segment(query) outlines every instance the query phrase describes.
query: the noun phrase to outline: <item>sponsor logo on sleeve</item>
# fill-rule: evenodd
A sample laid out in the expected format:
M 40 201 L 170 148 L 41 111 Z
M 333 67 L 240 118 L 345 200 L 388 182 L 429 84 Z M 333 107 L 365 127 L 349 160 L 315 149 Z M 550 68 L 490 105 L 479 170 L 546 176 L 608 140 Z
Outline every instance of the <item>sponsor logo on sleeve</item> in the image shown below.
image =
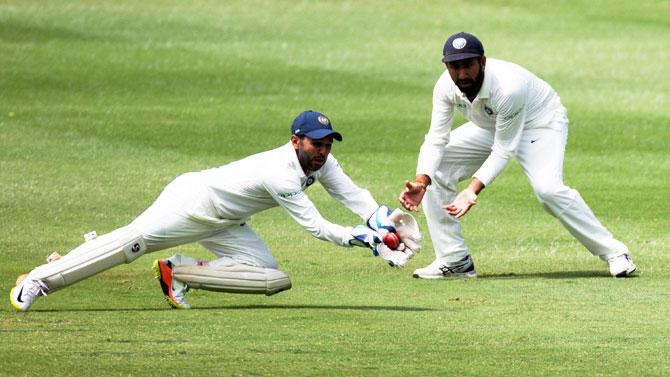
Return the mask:
M 278 193 L 279 196 L 286 199 L 290 199 L 295 197 L 301 194 L 302 192 L 302 190 L 298 190 L 298 191 L 282 193 Z
M 522 109 L 520 109 L 510 115 L 508 115 L 504 117 L 503 118 L 504 121 L 508 121 L 513 119 L 519 115 L 521 113 Z

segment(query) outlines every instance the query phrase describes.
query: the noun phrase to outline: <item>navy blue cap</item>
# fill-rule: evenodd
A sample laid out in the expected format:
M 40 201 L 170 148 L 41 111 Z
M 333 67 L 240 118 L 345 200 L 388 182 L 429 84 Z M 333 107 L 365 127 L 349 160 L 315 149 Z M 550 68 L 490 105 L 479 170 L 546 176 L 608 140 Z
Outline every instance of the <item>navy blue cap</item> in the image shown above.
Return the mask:
M 320 139 L 331 136 L 338 141 L 342 141 L 342 137 L 341 134 L 333 130 L 329 118 L 318 112 L 310 110 L 307 110 L 298 115 L 293 122 L 291 130 L 293 135 L 300 136 L 306 136 L 312 139 Z
M 443 50 L 443 57 L 442 61 L 445 63 L 461 60 L 477 57 L 480 57 L 484 55 L 484 49 L 482 44 L 477 37 L 471 34 L 463 32 L 460 32 L 449 37 L 445 43 Z

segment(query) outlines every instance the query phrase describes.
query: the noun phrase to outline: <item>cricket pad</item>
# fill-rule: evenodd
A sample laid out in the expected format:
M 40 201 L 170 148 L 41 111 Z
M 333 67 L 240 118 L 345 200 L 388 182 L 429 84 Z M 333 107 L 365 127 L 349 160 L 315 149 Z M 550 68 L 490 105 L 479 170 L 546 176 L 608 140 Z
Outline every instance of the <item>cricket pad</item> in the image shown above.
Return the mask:
M 255 294 L 264 294 L 269 296 L 291 288 L 291 282 L 288 276 L 280 270 L 250 266 L 239 264 L 240 265 L 211 267 L 207 266 L 175 266 L 173 269 L 173 278 L 188 284 L 191 288 L 232 293 Z

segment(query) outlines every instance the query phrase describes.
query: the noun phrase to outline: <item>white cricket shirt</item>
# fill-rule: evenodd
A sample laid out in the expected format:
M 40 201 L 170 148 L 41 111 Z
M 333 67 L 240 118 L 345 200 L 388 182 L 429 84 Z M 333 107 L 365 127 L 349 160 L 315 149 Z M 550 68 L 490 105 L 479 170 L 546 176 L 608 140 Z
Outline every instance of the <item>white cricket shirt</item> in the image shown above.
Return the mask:
M 480 90 L 473 102 L 469 101 L 466 95 L 461 92 L 452 80 L 446 69 L 438 80 L 433 90 L 433 107 L 430 128 L 420 149 L 416 174 L 426 174 L 432 178 L 442 159 L 450 135 L 455 109 L 462 113 L 469 121 L 482 128 L 492 131 L 494 139 L 491 154 L 473 176 L 488 185 L 498 176 L 517 149 L 521 134 L 524 129 L 550 127 L 554 124 L 550 121 L 557 110 L 565 111 L 556 92 L 545 82 L 521 66 L 500 60 L 487 58 L 484 79 Z
M 317 171 L 306 176 L 301 167 L 294 148 L 290 142 L 280 147 L 253 155 L 217 168 L 210 169 L 200 172 L 206 185 L 211 192 L 211 201 L 219 216 L 224 219 L 244 219 L 255 213 L 277 206 L 283 207 L 295 221 L 317 238 L 349 247 L 350 229 L 330 222 L 324 219 L 304 191 L 318 180 L 329 194 L 365 221 L 379 206 L 368 191 L 359 187 L 344 173 L 333 155 L 329 155 L 324 165 Z

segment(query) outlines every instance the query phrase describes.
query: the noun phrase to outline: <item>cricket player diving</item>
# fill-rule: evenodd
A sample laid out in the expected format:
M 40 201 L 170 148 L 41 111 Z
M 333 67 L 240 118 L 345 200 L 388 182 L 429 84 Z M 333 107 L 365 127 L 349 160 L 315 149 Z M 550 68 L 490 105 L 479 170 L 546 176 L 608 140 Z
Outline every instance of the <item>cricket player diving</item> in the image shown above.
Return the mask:
M 407 182 L 398 199 L 405 208 L 416 212 L 422 201 L 436 256 L 434 263 L 414 271 L 414 277 L 427 279 L 476 277 L 476 270 L 461 230 L 460 220 L 477 202 L 478 196 L 503 170 L 511 158 L 516 158 L 528 179 L 538 200 L 547 212 L 558 219 L 565 228 L 594 255 L 607 262 L 612 276 L 619 277 L 630 276 L 637 268 L 630 258 L 628 248 L 614 237 L 599 221 L 577 191 L 563 184 L 563 162 L 568 133 L 567 112 L 557 94 L 550 85 L 519 65 L 496 59 L 486 59 L 482 42 L 473 35 L 462 32 L 449 36 L 443 48 L 443 60 L 447 68 L 434 85 L 430 128 L 420 149 L 415 179 Z M 469 121 L 451 131 L 455 110 L 459 111 Z M 470 178 L 469 185 L 459 193 L 456 184 Z
M 291 288 L 290 278 L 279 269 L 272 253 L 247 222 L 251 215 L 279 205 L 313 237 L 346 247 L 357 246 L 371 249 L 374 255 L 381 256 L 390 266 L 401 267 L 420 249 L 421 235 L 412 216 L 398 209 L 392 212 L 385 206 L 378 205 L 369 192 L 353 183 L 330 153 L 334 140 L 342 141 L 341 134 L 333 130 L 330 119 L 319 112 L 305 110 L 294 119 L 290 142 L 277 148 L 250 156 L 217 168 L 183 174 L 169 183 L 152 205 L 128 225 L 86 242 L 58 259 L 35 268 L 11 290 L 11 303 L 18 311 L 26 311 L 37 298 L 51 293 L 120 264 L 132 262 L 142 255 L 188 243 L 197 242 L 216 256 L 214 260 L 203 262 L 178 253 L 164 260 L 154 260 L 153 268 L 167 302 L 174 308 L 190 308 L 184 297 L 189 288 L 226 292 L 271 295 Z M 325 220 L 304 192 L 318 180 L 330 195 L 362 219 L 367 225 L 344 227 Z M 390 232 L 402 241 L 392 250 L 382 242 Z

